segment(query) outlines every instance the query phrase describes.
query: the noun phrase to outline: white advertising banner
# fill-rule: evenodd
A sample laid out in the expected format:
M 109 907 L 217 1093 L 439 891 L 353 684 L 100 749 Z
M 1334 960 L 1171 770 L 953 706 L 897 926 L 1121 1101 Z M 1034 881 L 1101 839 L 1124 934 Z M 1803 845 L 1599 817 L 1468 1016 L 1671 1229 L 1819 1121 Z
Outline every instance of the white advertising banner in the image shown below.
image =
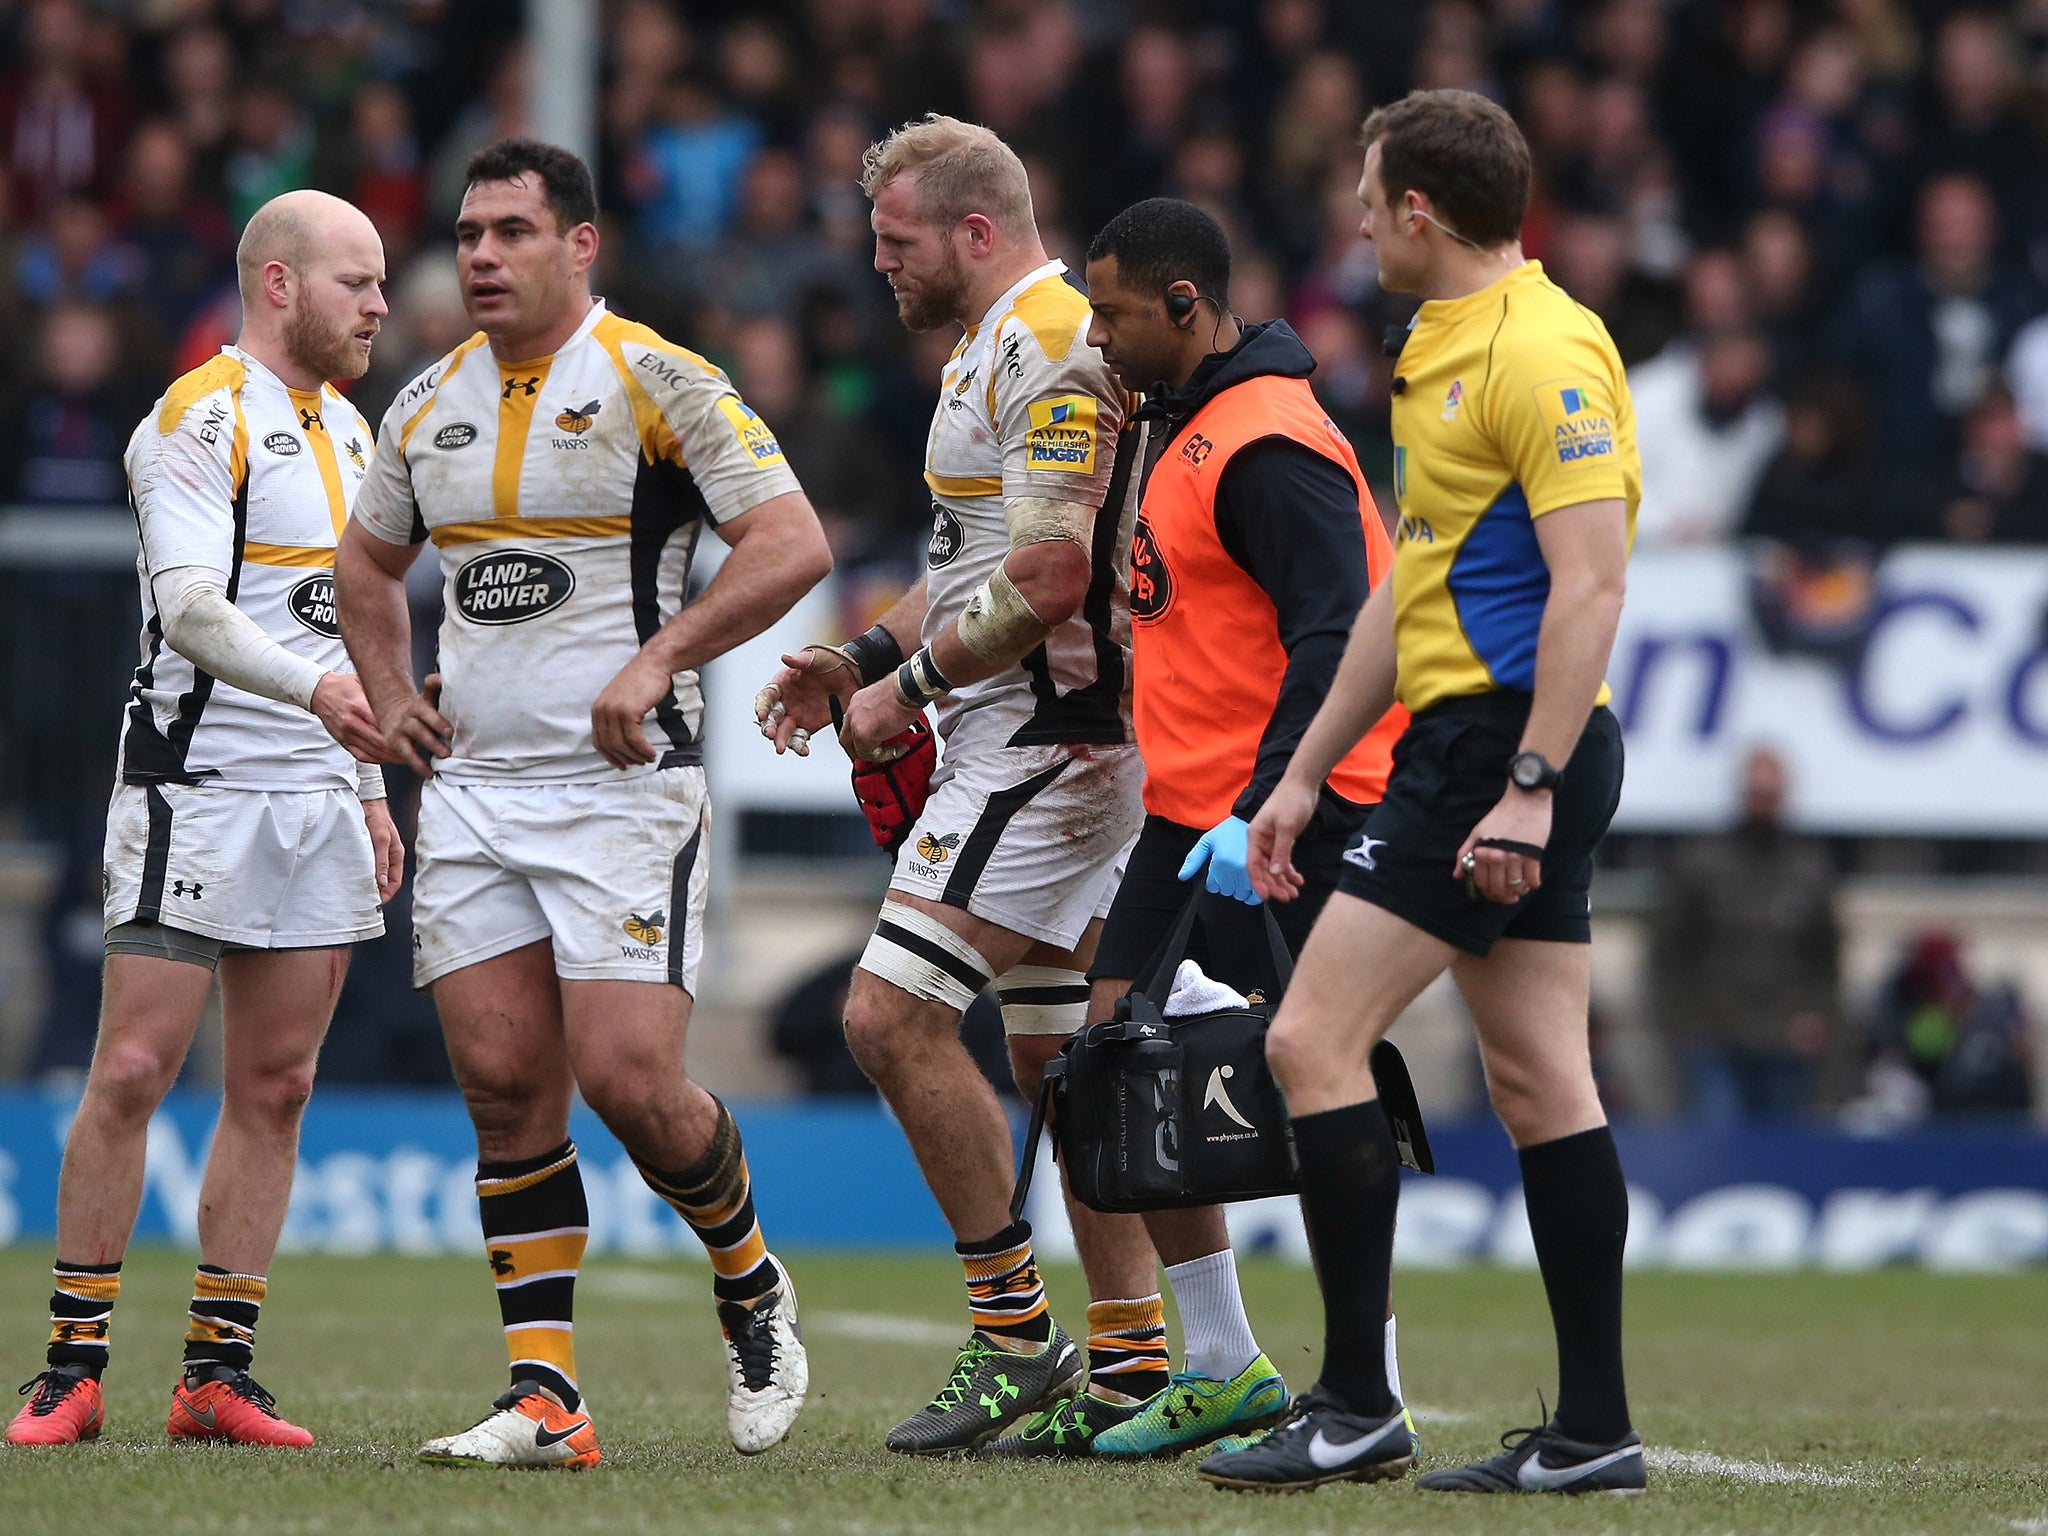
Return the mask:
M 1626 785 L 1616 826 L 1628 830 L 1687 830 L 1724 825 L 1735 810 L 1742 759 L 1758 745 L 1775 749 L 1789 766 L 1791 818 L 1815 832 L 2048 837 L 2048 552 L 1915 548 L 1894 553 L 1879 568 L 1868 636 L 1859 653 L 1838 661 L 1771 653 L 1752 614 L 1750 559 L 1737 548 L 1645 552 L 1631 562 L 1627 602 L 1609 675 L 1627 743 Z

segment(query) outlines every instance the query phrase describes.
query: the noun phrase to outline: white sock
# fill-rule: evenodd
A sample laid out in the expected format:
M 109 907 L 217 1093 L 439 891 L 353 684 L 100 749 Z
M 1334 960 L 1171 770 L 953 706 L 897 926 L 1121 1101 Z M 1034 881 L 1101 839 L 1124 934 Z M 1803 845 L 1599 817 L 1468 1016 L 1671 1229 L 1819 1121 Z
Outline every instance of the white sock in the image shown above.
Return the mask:
M 1230 1380 L 1247 1368 L 1260 1353 L 1243 1306 L 1232 1249 L 1226 1249 L 1164 1269 L 1181 1315 L 1184 1334 L 1185 1368 L 1191 1373 L 1215 1380 Z
M 1397 1320 L 1391 1315 L 1386 1319 L 1384 1333 L 1385 1372 L 1389 1388 L 1397 1403 L 1404 1403 L 1399 1370 L 1397 1346 Z

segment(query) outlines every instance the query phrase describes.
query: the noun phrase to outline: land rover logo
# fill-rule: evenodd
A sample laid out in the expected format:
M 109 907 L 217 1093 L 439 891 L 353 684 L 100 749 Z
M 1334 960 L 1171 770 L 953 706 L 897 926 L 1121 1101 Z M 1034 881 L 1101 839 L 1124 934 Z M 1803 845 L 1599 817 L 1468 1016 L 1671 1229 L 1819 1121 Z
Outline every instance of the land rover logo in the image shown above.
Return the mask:
M 964 543 L 964 531 L 956 513 L 935 501 L 933 505 L 933 525 L 928 546 L 928 564 L 931 569 L 939 569 L 953 561 L 960 553 Z
M 1141 512 L 1135 526 L 1130 574 L 1130 607 L 1134 619 L 1140 622 L 1155 620 L 1162 616 L 1172 604 L 1174 593 L 1173 578 L 1147 520 Z
M 513 549 L 496 551 L 471 560 L 457 571 L 455 578 L 455 602 L 462 615 L 473 623 L 496 625 L 519 623 L 561 607 L 575 589 L 574 573 L 561 561 L 532 551 Z
M 451 451 L 466 447 L 475 441 L 478 435 L 478 429 L 465 421 L 444 426 L 436 432 L 433 441 L 435 448 Z
M 333 579 L 331 573 L 324 572 L 308 577 L 296 584 L 288 595 L 288 606 L 294 617 L 311 631 L 329 638 L 339 638 L 340 632 L 336 615 Z
M 264 440 L 264 447 L 271 453 L 282 456 L 295 456 L 301 452 L 302 445 L 297 437 L 287 432 L 280 431 L 268 434 Z

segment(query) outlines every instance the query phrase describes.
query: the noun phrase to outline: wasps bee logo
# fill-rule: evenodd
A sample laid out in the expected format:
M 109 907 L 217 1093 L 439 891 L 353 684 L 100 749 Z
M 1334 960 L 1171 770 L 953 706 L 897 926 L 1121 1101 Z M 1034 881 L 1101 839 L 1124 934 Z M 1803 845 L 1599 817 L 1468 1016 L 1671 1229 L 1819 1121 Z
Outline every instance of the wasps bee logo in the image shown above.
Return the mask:
M 594 399 L 581 406 L 563 410 L 557 417 L 555 424 L 564 430 L 579 435 L 588 430 L 592 423 L 592 419 L 601 407 L 601 400 Z
M 954 388 L 954 395 L 963 396 L 971 386 L 978 370 L 970 369 L 960 376 Z
M 658 909 L 653 915 L 645 917 L 635 914 L 629 914 L 622 924 L 623 931 L 637 943 L 651 945 L 659 943 L 664 935 L 665 911 Z
M 360 470 L 366 469 L 366 462 L 360 441 L 352 437 L 345 445 L 345 450 L 349 458 L 355 467 Z
M 916 846 L 916 850 L 920 857 L 932 864 L 941 864 L 947 861 L 950 850 L 958 845 L 962 834 L 952 833 L 937 837 L 927 833 L 921 836 Z

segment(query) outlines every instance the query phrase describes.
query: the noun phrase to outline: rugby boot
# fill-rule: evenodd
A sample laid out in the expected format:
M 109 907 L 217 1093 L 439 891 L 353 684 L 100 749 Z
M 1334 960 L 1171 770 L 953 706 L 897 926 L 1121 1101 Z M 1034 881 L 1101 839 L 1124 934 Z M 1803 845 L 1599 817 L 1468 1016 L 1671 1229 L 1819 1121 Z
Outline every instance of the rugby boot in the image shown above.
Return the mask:
M 3 1442 L 13 1445 L 66 1445 L 97 1439 L 105 1422 L 101 1384 L 83 1366 L 71 1366 L 47 1368 L 18 1389 L 30 1400 L 21 1408 L 7 1427 Z
M 890 1431 L 884 1442 L 889 1450 L 905 1454 L 941 1455 L 971 1451 L 998 1437 L 1012 1425 L 1075 1394 L 1088 1374 L 1086 1357 L 1056 1324 L 1044 1349 L 1027 1356 L 1002 1349 L 977 1330 L 960 1351 L 951 1374 L 932 1402 Z
M 777 1287 L 752 1303 L 719 1302 L 717 1310 L 725 1341 L 729 1375 L 728 1432 L 734 1447 L 744 1455 L 758 1454 L 774 1447 L 786 1436 L 804 1404 L 808 1388 L 808 1362 L 799 1324 L 793 1283 L 782 1263 L 771 1254 L 769 1258 L 780 1278 Z
M 1174 1374 L 1168 1387 L 1147 1402 L 1143 1411 L 1101 1435 L 1095 1448 L 1098 1455 L 1121 1457 L 1169 1457 L 1233 1434 L 1249 1434 L 1275 1426 L 1286 1413 L 1290 1397 L 1284 1382 L 1269 1358 L 1262 1353 L 1234 1378 L 1224 1381 L 1184 1372 Z
M 1417 1479 L 1417 1487 L 1433 1491 L 1477 1493 L 1600 1493 L 1633 1495 L 1646 1489 L 1646 1467 L 1640 1435 L 1632 1432 L 1612 1444 L 1595 1444 L 1569 1439 L 1548 1425 L 1507 1431 L 1500 1439 L 1504 1449 L 1500 1455 L 1461 1466 L 1433 1471 Z
M 245 1371 L 216 1365 L 204 1374 L 187 1373 L 175 1385 L 166 1428 L 170 1438 L 298 1448 L 310 1447 L 315 1441 L 310 1431 L 289 1422 L 277 1413 L 274 1398 Z
M 1314 1389 L 1294 1401 L 1289 1415 L 1278 1426 L 1249 1441 L 1234 1437 L 1210 1452 L 1197 1469 L 1200 1476 L 1213 1485 L 1226 1489 L 1283 1492 L 1300 1491 L 1339 1481 L 1374 1482 L 1401 1477 L 1413 1468 L 1418 1449 L 1403 1408 L 1378 1423 L 1343 1410 Z
M 596 1466 L 602 1458 L 591 1420 L 583 1406 L 571 1412 L 535 1381 L 519 1381 L 494 1402 L 492 1412 L 461 1433 L 428 1441 L 417 1453 L 419 1460 L 437 1465 L 580 1470 Z
M 1033 1416 L 1017 1430 L 985 1445 L 983 1454 L 999 1457 L 1032 1458 L 1083 1458 L 1098 1454 L 1094 1441 L 1107 1429 L 1121 1425 L 1143 1410 L 1149 1400 L 1114 1403 L 1088 1393 L 1081 1393 Z

